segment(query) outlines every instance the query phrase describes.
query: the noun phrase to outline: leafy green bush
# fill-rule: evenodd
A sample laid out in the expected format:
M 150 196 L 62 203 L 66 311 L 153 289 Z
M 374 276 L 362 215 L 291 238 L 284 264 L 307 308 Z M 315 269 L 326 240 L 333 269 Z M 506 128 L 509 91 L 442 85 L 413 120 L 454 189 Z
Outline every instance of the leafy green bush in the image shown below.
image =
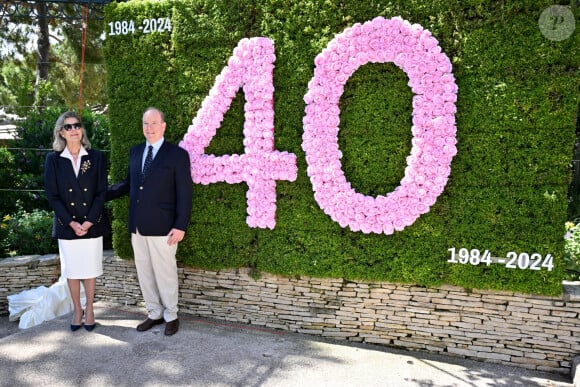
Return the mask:
M 2 252 L 2 256 L 9 256 L 31 254 L 41 254 L 56 253 L 58 250 L 57 242 L 51 237 L 53 221 L 53 212 L 39 209 L 35 209 L 29 212 L 20 207 L 18 211 L 13 215 L 4 216 L 0 225 L 2 239 L 1 244 Z
M 3 165 L 0 169 L 0 215 L 3 216 L 10 214 L 17 210 L 16 203 L 20 196 L 20 192 L 14 190 L 21 189 L 24 185 L 24 183 L 19 170 L 19 166 L 16 162 L 14 155 L 5 147 L 0 147 L 0 165 Z
M 11 219 L 11 215 L 2 215 L 0 219 L 0 259 L 10 254 L 7 238 L 9 234 L 9 224 Z
M 567 231 L 565 239 L 565 252 L 564 259 L 566 263 L 566 271 L 568 280 L 576 281 L 580 280 L 580 222 L 575 223 L 573 222 L 566 222 L 566 229 Z
M 36 53 L 28 53 L 22 60 L 16 59 L 3 58 L 2 64 L 0 67 L 0 104 L 4 105 L 7 113 L 16 114 L 20 116 L 25 116 L 34 102 L 35 69 L 37 60 Z

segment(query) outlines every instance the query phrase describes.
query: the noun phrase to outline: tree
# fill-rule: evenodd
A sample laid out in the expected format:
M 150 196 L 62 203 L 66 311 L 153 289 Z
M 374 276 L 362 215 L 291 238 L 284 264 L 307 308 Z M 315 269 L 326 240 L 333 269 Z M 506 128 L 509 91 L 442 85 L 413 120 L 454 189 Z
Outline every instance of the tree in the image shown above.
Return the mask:
M 108 0 L 90 0 L 66 2 L 60 1 L 41 1 L 29 2 L 18 0 L 8 0 L 0 4 L 0 62 L 2 77 L 0 77 L 0 103 L 12 105 L 7 110 L 15 113 L 18 109 L 13 106 L 31 106 L 41 110 L 47 105 L 63 104 L 69 107 L 80 106 L 81 97 L 79 87 L 82 70 L 83 84 L 82 105 L 106 105 L 105 74 L 102 55 L 102 40 L 103 22 L 102 17 L 89 16 L 88 23 L 84 24 L 81 16 L 88 16 L 91 3 L 107 4 Z M 34 76 L 34 88 L 30 91 L 24 84 L 7 77 L 15 72 L 14 67 L 19 67 L 19 78 L 30 80 L 30 71 Z M 82 29 L 86 27 L 86 40 L 82 39 Z M 35 54 L 35 66 L 31 66 L 33 50 Z M 81 69 L 81 63 L 86 65 L 86 69 Z M 31 43 L 36 48 L 32 50 Z
M 36 7 L 37 15 L 36 29 L 37 39 L 36 52 L 37 50 L 36 75 L 36 79 L 34 91 L 34 105 L 41 110 L 46 106 L 46 96 L 39 91 L 43 83 L 48 82 L 49 72 L 49 53 L 50 49 L 49 32 L 47 13 L 48 13 L 47 4 L 43 2 L 37 2 L 33 5 Z
M 9 107 L 6 111 L 23 117 L 34 103 L 34 83 L 35 79 L 34 68 L 35 59 L 33 54 L 27 54 L 26 58 L 19 60 L 4 61 L 0 68 L 0 105 Z

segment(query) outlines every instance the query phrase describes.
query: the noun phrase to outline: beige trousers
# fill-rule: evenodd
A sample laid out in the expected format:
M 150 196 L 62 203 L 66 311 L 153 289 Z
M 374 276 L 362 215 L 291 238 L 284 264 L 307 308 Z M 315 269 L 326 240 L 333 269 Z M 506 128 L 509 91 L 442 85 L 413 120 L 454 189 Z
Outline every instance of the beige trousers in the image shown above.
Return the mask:
M 178 282 L 177 265 L 175 256 L 177 249 L 177 244 L 170 246 L 167 242 L 168 236 L 143 236 L 137 232 L 136 234 L 132 234 L 131 239 L 140 288 L 145 301 L 146 308 L 148 312 L 148 317 L 152 319 L 158 319 L 163 318 L 167 322 L 177 319 L 178 307 Z

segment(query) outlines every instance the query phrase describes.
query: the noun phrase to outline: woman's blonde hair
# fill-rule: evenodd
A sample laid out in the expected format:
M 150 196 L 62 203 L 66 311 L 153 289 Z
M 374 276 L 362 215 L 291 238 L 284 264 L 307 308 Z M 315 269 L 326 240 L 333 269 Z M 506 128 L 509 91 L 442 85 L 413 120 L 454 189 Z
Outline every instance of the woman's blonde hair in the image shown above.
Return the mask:
M 82 134 L 81 141 L 81 145 L 87 150 L 91 149 L 91 145 L 86 133 L 84 126 L 81 119 L 77 113 L 72 111 L 69 111 L 62 114 L 57 120 L 55 124 L 53 135 L 53 144 L 52 146 L 53 150 L 58 152 L 63 151 L 66 146 L 66 140 L 59 134 L 63 127 L 65 119 L 70 118 L 76 118 L 81 125 Z

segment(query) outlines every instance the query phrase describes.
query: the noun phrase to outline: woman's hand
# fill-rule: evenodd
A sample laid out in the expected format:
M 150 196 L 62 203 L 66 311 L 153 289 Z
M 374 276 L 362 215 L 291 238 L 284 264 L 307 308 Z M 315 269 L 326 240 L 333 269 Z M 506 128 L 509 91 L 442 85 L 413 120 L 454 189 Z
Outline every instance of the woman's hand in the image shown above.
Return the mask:
M 82 225 L 75 221 L 71 221 L 69 224 L 69 225 L 73 230 L 77 236 L 84 236 L 87 232 L 88 231 L 84 229 Z
M 93 224 L 93 223 L 89 221 L 85 221 L 81 226 L 81 227 L 84 231 L 88 231 L 88 230 Z

